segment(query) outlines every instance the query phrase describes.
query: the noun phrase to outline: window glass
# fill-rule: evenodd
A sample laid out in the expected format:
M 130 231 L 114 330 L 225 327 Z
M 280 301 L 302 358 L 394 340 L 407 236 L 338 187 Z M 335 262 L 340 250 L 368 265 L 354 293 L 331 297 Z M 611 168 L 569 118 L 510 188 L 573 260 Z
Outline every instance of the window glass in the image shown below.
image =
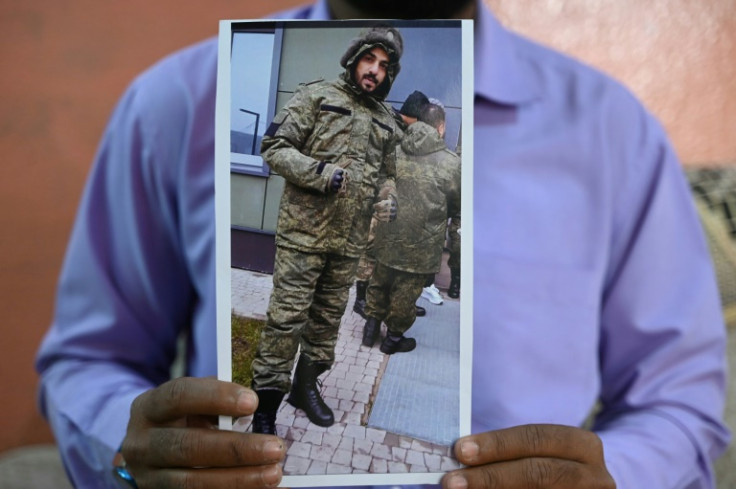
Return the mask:
M 231 148 L 231 162 L 234 170 L 242 170 L 249 173 L 268 174 L 268 170 L 260 156 L 260 144 L 264 134 L 269 114 L 272 69 L 274 57 L 274 44 L 275 34 L 271 32 L 233 32 L 231 72 Z

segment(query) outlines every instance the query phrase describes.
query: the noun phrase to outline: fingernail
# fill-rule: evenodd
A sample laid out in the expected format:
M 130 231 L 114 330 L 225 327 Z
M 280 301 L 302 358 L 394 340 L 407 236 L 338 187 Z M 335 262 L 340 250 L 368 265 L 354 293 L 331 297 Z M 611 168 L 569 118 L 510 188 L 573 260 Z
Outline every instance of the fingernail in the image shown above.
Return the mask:
M 265 443 L 263 450 L 264 456 L 270 460 L 278 461 L 282 458 L 283 452 L 283 447 L 281 443 L 277 441 L 269 441 Z
M 281 470 L 279 466 L 272 466 L 263 470 L 261 474 L 263 484 L 271 487 L 276 486 L 281 480 Z
M 249 413 L 254 411 L 256 407 L 257 403 L 257 399 L 254 393 L 250 391 L 244 391 L 239 394 L 237 401 L 237 407 L 238 411 L 245 413 Z
M 459 475 L 452 475 L 448 481 L 447 485 L 447 489 L 467 489 L 468 485 L 467 480 L 463 476 Z
M 478 444 L 472 441 L 463 441 L 460 447 L 460 451 L 463 458 L 469 461 L 473 460 L 478 456 L 479 452 L 479 448 Z

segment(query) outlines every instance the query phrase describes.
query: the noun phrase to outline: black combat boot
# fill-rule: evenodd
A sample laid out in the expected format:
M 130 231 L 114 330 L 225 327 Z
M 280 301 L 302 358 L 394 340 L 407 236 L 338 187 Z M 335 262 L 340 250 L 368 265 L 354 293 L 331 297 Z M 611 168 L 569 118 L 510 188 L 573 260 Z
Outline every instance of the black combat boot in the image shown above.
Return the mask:
M 366 301 L 366 294 L 368 283 L 367 281 L 355 281 L 356 291 L 356 296 L 354 304 L 353 311 L 359 314 L 362 318 L 366 319 L 365 311 Z
M 273 389 L 254 390 L 259 399 L 258 407 L 253 416 L 252 425 L 252 432 L 255 433 L 276 435 L 275 423 L 278 409 L 285 394 L 283 391 Z
M 312 362 L 303 355 L 300 355 L 297 365 L 292 385 L 291 391 L 287 400 L 291 405 L 304 411 L 311 422 L 319 426 L 328 427 L 334 424 L 334 415 L 332 411 L 324 402 L 317 387 L 317 377 L 330 367 L 323 363 Z
M 410 352 L 416 348 L 416 340 L 413 338 L 408 338 L 403 336 L 393 336 L 388 334 L 383 341 L 380 347 L 380 351 L 388 355 L 398 352 Z
M 460 269 L 458 268 L 451 269 L 451 279 L 447 293 L 450 298 L 459 298 L 460 292 Z
M 372 317 L 368 317 L 366 322 L 364 326 L 362 344 L 367 347 L 373 347 L 375 343 L 378 338 L 380 331 L 381 322 L 377 319 Z

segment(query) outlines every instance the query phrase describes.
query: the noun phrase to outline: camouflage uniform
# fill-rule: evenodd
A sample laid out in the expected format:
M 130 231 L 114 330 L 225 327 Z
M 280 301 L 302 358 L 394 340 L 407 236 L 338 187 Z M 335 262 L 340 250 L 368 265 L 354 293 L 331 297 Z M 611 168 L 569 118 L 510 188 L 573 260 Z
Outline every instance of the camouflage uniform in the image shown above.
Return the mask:
M 452 270 L 459 270 L 460 268 L 461 239 L 458 231 L 461 227 L 461 218 L 459 214 L 451 219 L 448 228 L 448 239 L 449 255 L 447 263 L 449 268 Z
M 363 253 L 360 257 L 356 274 L 356 280 L 361 281 L 368 282 L 374 271 L 376 266 L 376 260 L 374 250 L 375 230 L 378 223 L 378 219 L 372 218 L 371 221 L 367 243 Z M 393 109 L 390 105 L 386 105 L 387 110 L 391 111 L 394 117 L 395 127 L 395 133 L 397 141 L 400 141 L 403 136 L 404 132 L 408 126 L 403 120 L 398 112 Z
M 396 221 L 389 223 L 379 223 L 376 230 L 375 253 L 378 264 L 369 284 L 366 315 L 384 321 L 391 335 L 400 336 L 413 324 L 415 317 L 415 303 L 420 295 L 427 275 L 439 272 L 448 218 L 460 214 L 460 158 L 448 149 L 436 129 L 422 122 L 417 122 L 408 127 L 397 155 L 397 191 L 403 196 Z
M 449 249 L 448 266 L 451 270 L 457 270 L 459 274 L 461 260 L 460 262 L 461 250 L 461 238 L 458 231 L 461 227 L 461 217 L 459 212 L 456 216 L 451 217 L 450 223 L 448 227 L 448 245 Z M 461 147 L 459 144 L 455 150 L 455 151 L 459 157 L 461 154 Z
M 273 280 L 274 286 L 268 309 L 268 322 L 261 335 L 257 357 L 253 364 L 255 388 L 271 387 L 286 392 L 290 389 L 290 375 L 298 346 L 301 346 L 301 354 L 315 362 L 331 365 L 334 361 L 334 351 L 337 338 L 337 330 L 348 300 L 348 291 L 354 278 L 357 261 L 354 257 L 323 253 L 306 253 L 285 247 L 276 247 L 276 267 Z
M 277 249 L 273 280 L 274 286 L 267 313 L 267 322 L 253 366 L 255 389 L 277 389 L 286 393 L 291 385 L 290 375 L 298 345 L 308 360 L 328 366 L 332 364 L 339 325 L 346 306 L 358 259 L 366 245 L 374 203 L 396 193 L 394 184 L 396 136 L 392 115 L 382 103 L 399 69 L 401 42 L 399 33 L 397 47 L 370 35 L 355 39 L 340 62 L 346 70 L 336 81 L 320 81 L 301 86 L 282 110 L 277 113 L 262 142 L 262 155 L 271 168 L 286 180 L 280 204 L 276 235 Z M 382 47 L 392 58 L 384 82 L 370 94 L 365 92 L 353 81 L 352 70 L 364 53 L 377 46 Z M 347 184 L 339 193 L 329 192 L 328 185 L 337 168 L 345 169 Z
M 368 281 L 372 275 L 376 265 L 374 250 L 375 230 L 378 223 L 377 219 L 373 218 L 372 217 L 368 237 L 365 250 L 360 257 L 356 274 L 356 280 L 361 281 Z

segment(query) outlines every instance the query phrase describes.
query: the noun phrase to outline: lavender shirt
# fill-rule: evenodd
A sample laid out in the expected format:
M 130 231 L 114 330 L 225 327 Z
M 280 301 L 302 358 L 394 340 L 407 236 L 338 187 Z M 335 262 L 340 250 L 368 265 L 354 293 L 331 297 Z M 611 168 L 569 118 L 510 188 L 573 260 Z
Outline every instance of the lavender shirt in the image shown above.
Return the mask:
M 594 428 L 604 441 L 606 464 L 621 489 L 714 487 L 710 461 L 722 452 L 730 436 L 722 421 L 725 392 L 725 335 L 711 263 L 682 171 L 662 128 L 621 85 L 579 63 L 505 31 L 486 8 L 480 6 L 476 26 L 474 223 L 475 227 L 475 360 L 473 374 L 473 432 L 521 424 L 548 422 L 579 426 L 598 398 L 603 407 Z M 216 40 L 210 40 L 171 56 L 137 78 L 121 100 L 104 135 L 77 218 L 60 281 L 54 321 L 36 360 L 41 379 L 40 403 L 55 432 L 68 471 L 78 487 L 116 487 L 110 477 L 111 460 L 125 433 L 131 401 L 142 391 L 167 380 L 180 332 L 190 329 L 188 373 L 199 377 L 216 374 L 215 325 L 213 164 Z M 324 1 L 285 13 L 285 17 L 325 19 L 329 15 Z

